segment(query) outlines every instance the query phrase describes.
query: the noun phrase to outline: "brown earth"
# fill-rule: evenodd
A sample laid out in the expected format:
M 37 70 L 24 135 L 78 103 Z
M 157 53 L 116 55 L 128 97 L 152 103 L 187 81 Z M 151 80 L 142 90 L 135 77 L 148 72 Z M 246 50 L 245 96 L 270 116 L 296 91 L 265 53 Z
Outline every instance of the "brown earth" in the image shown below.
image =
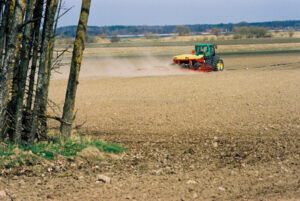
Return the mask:
M 76 102 L 78 110 L 76 124 L 80 124 L 87 119 L 86 124 L 78 131 L 85 135 L 102 140 L 121 144 L 127 148 L 128 153 L 106 160 L 98 166 L 93 165 L 82 168 L 69 168 L 55 172 L 50 169 L 47 173 L 25 172 L 15 176 L 2 176 L 0 182 L 0 199 L 15 200 L 179 200 L 300 200 L 300 101 L 300 57 L 296 54 L 272 54 L 274 55 L 230 56 L 224 57 L 226 68 L 225 72 L 199 73 L 188 72 L 167 66 L 169 59 L 160 59 L 151 64 L 150 59 L 118 60 L 86 60 L 84 64 Z M 65 75 L 60 75 L 52 83 L 51 98 L 62 106 L 65 90 Z M 116 73 L 104 73 L 111 63 L 126 63 L 123 67 L 116 65 L 110 67 L 116 69 Z M 111 182 L 96 182 L 98 173 L 110 177 Z M 118 78 L 118 69 L 125 73 Z M 1 197 L 1 190 L 7 195 Z M 130 70 L 124 67 L 131 66 Z

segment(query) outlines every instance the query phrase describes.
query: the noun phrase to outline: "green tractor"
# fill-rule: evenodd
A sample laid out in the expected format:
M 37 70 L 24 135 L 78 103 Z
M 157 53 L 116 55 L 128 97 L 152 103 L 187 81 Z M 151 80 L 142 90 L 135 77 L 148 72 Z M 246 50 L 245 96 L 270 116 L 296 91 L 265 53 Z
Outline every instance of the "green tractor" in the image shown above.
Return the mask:
M 183 67 L 183 68 L 192 70 L 205 72 L 216 71 L 223 71 L 224 69 L 224 63 L 222 59 L 218 56 L 216 54 L 217 45 L 211 44 L 197 44 L 196 43 L 195 48 L 192 52 L 192 54 L 188 54 L 180 55 L 173 57 L 173 60 L 174 64 L 177 64 Z

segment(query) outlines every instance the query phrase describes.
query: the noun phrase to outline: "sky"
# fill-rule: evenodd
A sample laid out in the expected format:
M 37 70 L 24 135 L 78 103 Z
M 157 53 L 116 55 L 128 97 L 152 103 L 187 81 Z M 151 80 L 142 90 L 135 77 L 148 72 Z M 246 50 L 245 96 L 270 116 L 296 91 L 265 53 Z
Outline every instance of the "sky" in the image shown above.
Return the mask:
M 92 0 L 89 21 L 88 25 L 95 26 L 124 25 L 167 25 L 190 24 L 207 24 L 230 23 L 236 23 L 244 21 L 249 22 L 278 21 L 276 20 L 300 20 L 300 0 Z M 81 6 L 82 0 L 65 0 L 64 7 L 66 8 L 73 7 L 71 11 L 64 16 L 61 20 L 59 26 L 77 25 Z

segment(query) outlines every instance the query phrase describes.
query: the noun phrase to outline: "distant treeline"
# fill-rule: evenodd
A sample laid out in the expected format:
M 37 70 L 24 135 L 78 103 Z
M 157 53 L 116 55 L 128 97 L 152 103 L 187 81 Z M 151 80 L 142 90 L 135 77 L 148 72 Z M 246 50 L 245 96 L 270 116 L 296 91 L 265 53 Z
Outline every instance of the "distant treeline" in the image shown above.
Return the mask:
M 189 28 L 190 32 L 197 34 L 204 32 L 208 32 L 210 30 L 214 28 L 218 28 L 225 32 L 232 32 L 235 27 L 240 27 L 245 26 L 252 27 L 250 26 L 257 27 L 264 27 L 268 29 L 279 29 L 286 30 L 292 28 L 296 30 L 300 30 L 300 20 L 292 20 L 288 21 L 280 21 L 260 22 L 256 22 L 252 23 L 242 22 L 234 24 L 233 23 L 223 24 L 224 23 L 218 24 L 206 24 L 184 25 Z M 153 26 L 126 26 L 119 25 L 115 26 L 100 26 L 102 27 L 94 26 L 89 26 L 87 32 L 88 35 L 91 36 L 99 35 L 103 34 L 111 36 L 112 35 L 135 35 L 148 33 L 159 34 L 170 34 L 174 33 L 177 25 Z M 77 26 L 64 26 L 66 27 L 61 27 L 57 29 L 57 34 L 63 37 L 74 37 L 75 35 Z

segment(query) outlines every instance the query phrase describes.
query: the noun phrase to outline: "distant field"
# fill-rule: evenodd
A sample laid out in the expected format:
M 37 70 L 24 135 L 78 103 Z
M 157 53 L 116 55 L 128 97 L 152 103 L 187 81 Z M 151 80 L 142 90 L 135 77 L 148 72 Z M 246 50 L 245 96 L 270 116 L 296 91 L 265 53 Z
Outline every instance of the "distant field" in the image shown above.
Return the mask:
M 293 38 L 285 37 L 286 36 L 279 37 L 280 35 L 286 33 L 280 33 L 271 38 L 249 39 L 239 39 L 235 40 L 230 36 L 221 36 L 217 37 L 212 35 L 192 36 L 174 36 L 156 39 L 147 39 L 143 38 L 133 39 L 123 39 L 117 43 L 110 43 L 109 39 L 104 39 L 98 38 L 95 43 L 87 43 L 84 56 L 90 58 L 107 58 L 114 57 L 112 58 L 126 57 L 171 57 L 175 55 L 190 53 L 196 43 L 210 43 L 218 45 L 218 52 L 220 55 L 237 54 L 246 54 L 283 53 L 287 53 L 300 52 L 300 35 L 296 32 Z M 58 39 L 56 47 L 59 51 L 69 46 L 69 50 L 72 50 L 72 45 L 67 45 L 72 41 L 68 41 L 65 39 Z M 71 57 L 71 52 L 65 54 L 66 59 Z
M 149 40 L 145 39 L 135 39 L 125 40 L 122 42 L 114 43 L 110 43 L 107 41 L 101 41 L 98 43 L 89 43 L 85 46 L 89 48 L 118 47 L 151 47 L 172 46 L 189 46 L 193 45 L 197 43 L 211 43 L 219 45 L 232 45 L 255 44 L 270 44 L 293 43 L 300 43 L 300 38 L 273 38 L 251 39 L 239 39 L 235 40 L 231 39 L 217 39 L 213 37 L 202 37 L 202 38 L 190 36 L 191 37 L 181 37 L 165 39 L 153 39 Z M 63 48 L 68 45 L 61 43 L 56 45 L 57 48 Z
M 171 57 L 178 54 L 190 53 L 193 48 L 194 44 L 183 46 L 155 46 L 149 47 L 151 46 L 139 47 L 109 47 L 111 48 L 104 47 L 92 48 L 88 46 L 85 51 L 85 57 L 99 58 L 108 57 L 157 57 L 164 56 Z M 230 54 L 253 53 L 257 53 L 288 52 L 300 52 L 300 41 L 297 43 L 282 43 L 260 44 L 247 44 L 225 45 L 219 45 L 217 52 L 222 55 L 223 54 Z M 71 53 L 67 53 L 65 56 L 70 59 Z

